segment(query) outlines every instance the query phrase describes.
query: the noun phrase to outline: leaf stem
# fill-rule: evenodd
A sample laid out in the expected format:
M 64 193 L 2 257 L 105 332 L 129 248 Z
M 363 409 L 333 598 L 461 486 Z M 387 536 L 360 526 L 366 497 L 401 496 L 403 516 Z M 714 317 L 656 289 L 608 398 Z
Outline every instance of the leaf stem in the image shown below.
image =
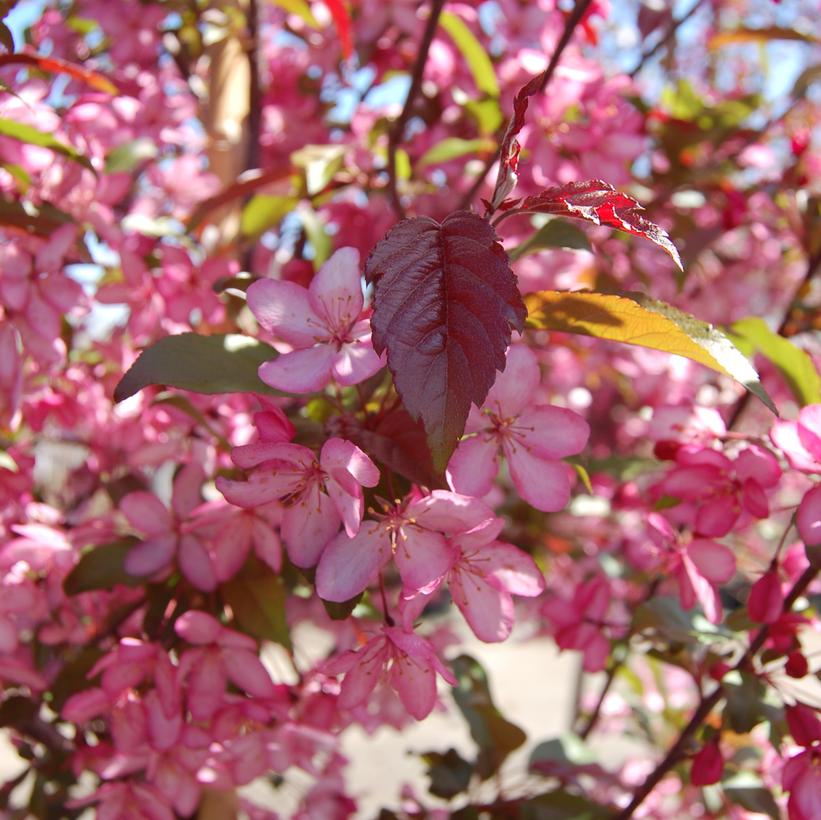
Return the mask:
M 702 694 L 698 707 L 665 756 L 635 793 L 629 805 L 617 816 L 616 820 L 629 820 L 647 797 L 672 768 L 681 760 L 690 741 L 698 729 L 724 695 L 723 685 L 718 684 L 709 695 Z M 811 564 L 796 581 L 784 601 L 782 611 L 785 615 L 791 610 L 794 603 L 803 593 L 817 575 L 821 565 Z M 735 672 L 744 669 L 763 646 L 769 635 L 771 625 L 764 625 L 759 630 L 747 649 L 733 668 Z
M 387 191 L 393 208 L 399 218 L 404 218 L 406 214 L 398 193 L 397 184 L 397 171 L 396 152 L 416 98 L 421 88 L 423 75 L 429 52 L 441 12 L 446 0 L 432 0 L 431 9 L 413 69 L 411 84 L 400 116 L 393 124 L 388 135 L 388 161 L 387 165 L 388 177 Z

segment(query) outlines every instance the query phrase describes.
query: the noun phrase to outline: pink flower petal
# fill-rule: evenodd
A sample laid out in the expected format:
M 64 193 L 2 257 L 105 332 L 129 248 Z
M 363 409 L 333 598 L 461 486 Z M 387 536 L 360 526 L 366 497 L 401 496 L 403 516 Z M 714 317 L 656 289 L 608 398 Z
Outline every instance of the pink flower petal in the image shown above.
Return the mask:
M 293 351 L 261 365 L 259 369 L 259 376 L 265 383 L 279 390 L 300 394 L 318 391 L 325 387 L 330 379 L 336 352 L 331 345 L 317 345 L 317 346 Z
M 812 456 L 799 437 L 798 423 L 788 421 L 778 421 L 773 424 L 770 434 L 770 439 L 785 455 L 792 468 L 804 472 L 821 472 L 821 458 L 817 459 Z
M 571 484 L 567 466 L 560 462 L 541 459 L 529 453 L 526 449 L 511 442 L 505 442 L 504 447 L 512 480 L 522 498 L 537 509 L 546 512 L 555 512 L 565 508 L 570 498 Z
M 726 546 L 714 541 L 703 539 L 695 539 L 686 547 L 686 553 L 698 569 L 699 573 L 712 582 L 721 584 L 729 582 L 734 576 L 736 569 L 736 564 L 733 552 Z
M 498 446 L 496 440 L 479 433 L 478 436 L 461 440 L 449 462 L 446 474 L 449 486 L 456 492 L 471 496 L 481 497 L 489 493 L 498 472 Z
M 169 530 L 173 524 L 168 510 L 152 492 L 138 491 L 127 494 L 120 502 L 119 509 L 134 528 L 148 535 L 159 535 Z
M 136 576 L 149 576 L 168 566 L 173 559 L 177 546 L 177 536 L 171 532 L 163 535 L 156 536 L 134 546 L 127 554 L 124 563 L 124 568 L 128 574 Z
M 390 671 L 390 678 L 391 684 L 398 694 L 401 701 L 410 714 L 418 720 L 424 719 L 434 708 L 436 701 L 436 685 L 435 672 L 433 668 L 424 664 L 415 658 L 406 656 L 395 659 Z
M 328 544 L 339 531 L 341 520 L 333 500 L 315 485 L 310 492 L 303 493 L 298 501 L 285 509 L 282 520 L 281 535 L 291 561 L 298 567 L 305 568 L 314 566 Z
M 362 292 L 358 250 L 352 247 L 344 247 L 336 251 L 322 266 L 309 285 L 308 296 L 310 304 L 317 316 L 321 318 L 326 327 L 333 329 L 350 327 L 358 319 L 364 304 Z
M 356 536 L 349 538 L 345 533 L 341 533 L 327 545 L 319 561 L 316 574 L 316 589 L 321 598 L 328 601 L 343 602 L 351 599 L 362 592 L 380 568 L 386 564 L 390 558 L 390 544 L 382 526 L 375 522 L 365 521 Z
M 718 537 L 725 535 L 732 529 L 740 514 L 740 508 L 737 495 L 733 492 L 728 492 L 710 498 L 698 508 L 694 523 L 694 528 L 696 533 L 703 536 Z
M 477 638 L 486 642 L 497 642 L 505 640 L 510 634 L 514 621 L 514 608 L 511 596 L 498 587 L 498 582 L 490 581 L 475 572 L 463 571 L 458 564 L 451 574 L 448 586 L 453 600 Z
M 370 341 L 357 340 L 343 345 L 333 360 L 332 371 L 332 376 L 340 385 L 349 386 L 358 384 L 372 376 L 385 366 L 385 360 L 374 351 Z
M 222 634 L 224 629 L 217 619 L 207 613 L 197 610 L 187 610 L 174 624 L 176 634 L 188 642 L 195 645 L 203 645 L 216 643 Z
M 544 577 L 532 557 L 520 549 L 510 544 L 496 541 L 481 553 L 487 572 L 492 574 L 509 593 L 526 597 L 536 597 L 544 591 L 545 586 Z
M 298 349 L 309 347 L 316 343 L 318 335 L 326 337 L 326 329 L 311 307 L 306 289 L 291 282 L 265 279 L 253 283 L 247 290 L 247 303 L 260 325 L 281 340 Z
M 360 484 L 367 487 L 373 487 L 378 484 L 380 475 L 379 470 L 367 454 L 351 442 L 334 437 L 328 439 L 323 446 L 320 455 L 320 464 L 325 471 L 333 476 L 338 470 L 348 473 Z
M 549 459 L 558 459 L 579 453 L 585 446 L 589 437 L 590 429 L 588 423 L 574 411 L 564 408 L 544 405 L 528 407 L 520 414 L 513 427 L 518 436 L 534 456 Z
M 801 540 L 808 546 L 816 546 L 821 545 L 821 484 L 817 484 L 807 492 L 800 503 L 796 515 L 796 526 Z
M 182 573 L 195 588 L 205 592 L 211 592 L 217 587 L 217 581 L 210 557 L 202 543 L 195 537 L 185 534 L 181 539 L 177 559 L 178 565 Z
M 428 531 L 416 526 L 410 525 L 404 527 L 397 541 L 394 558 L 403 583 L 403 592 L 410 593 L 428 590 L 431 586 L 439 583 L 457 559 L 457 552 L 440 533 Z
M 538 361 L 532 350 L 524 345 L 511 345 L 507 353 L 505 369 L 499 374 L 483 405 L 492 409 L 502 418 L 516 417 L 532 400 L 533 394 L 540 381 Z
M 797 435 L 802 445 L 812 456 L 816 461 L 821 462 L 821 404 L 814 404 L 803 407 L 799 414 Z
M 781 475 L 781 471 L 778 461 L 772 453 L 765 448 L 754 445 L 750 445 L 739 454 L 735 461 L 736 476 L 743 481 L 751 479 L 764 488 L 771 488 L 778 484 Z
M 224 649 L 222 654 L 226 665 L 226 669 L 229 680 L 239 688 L 254 697 L 263 698 L 273 698 L 277 692 L 268 672 L 257 655 L 249 651 L 233 649 Z

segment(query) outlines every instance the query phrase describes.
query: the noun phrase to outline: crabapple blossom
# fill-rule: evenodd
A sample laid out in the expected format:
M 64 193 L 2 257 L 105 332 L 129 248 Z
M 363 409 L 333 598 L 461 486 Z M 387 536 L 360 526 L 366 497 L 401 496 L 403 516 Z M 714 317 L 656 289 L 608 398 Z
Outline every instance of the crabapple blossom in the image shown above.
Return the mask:
M 747 518 L 766 518 L 769 513 L 767 491 L 777 486 L 782 473 L 777 460 L 771 452 L 757 445 L 747 446 L 733 460 L 716 450 L 694 445 L 686 445 L 679 448 L 675 455 L 675 465 L 657 487 L 663 494 L 683 500 L 686 504 L 673 510 L 691 525 L 697 535 L 709 537 L 724 536 L 737 525 L 742 514 Z
M 281 534 L 290 558 L 299 567 L 310 567 L 316 564 L 327 544 L 343 525 L 347 536 L 352 537 L 359 531 L 364 511 L 362 486 L 371 487 L 378 483 L 379 471 L 369 457 L 351 442 L 333 437 L 324 442 L 318 459 L 311 449 L 296 444 L 273 442 L 261 442 L 233 448 L 232 457 L 238 466 L 252 471 L 246 482 L 218 477 L 216 484 L 228 501 L 242 507 L 254 508 L 279 498 L 285 506 L 282 516 Z
M 554 512 L 563 508 L 570 498 L 570 480 L 567 467 L 558 460 L 579 453 L 586 445 L 590 427 L 579 415 L 568 409 L 535 403 L 534 397 L 540 382 L 538 362 L 532 351 L 523 345 L 513 345 L 508 350 L 505 370 L 499 374 L 481 409 L 472 409 L 467 428 L 468 434 L 458 446 L 448 465 L 448 480 L 451 488 L 458 492 L 481 497 L 489 493 L 499 468 L 498 455 L 500 451 L 506 458 L 512 481 L 522 498 L 541 511 Z
M 344 674 L 339 700 L 340 707 L 351 709 L 365 703 L 378 683 L 384 679 L 397 693 L 408 712 L 419 721 L 432 711 L 436 701 L 436 673 L 453 686 L 457 683 L 455 677 L 439 659 L 434 649 L 428 641 L 412 632 L 393 626 L 383 626 L 378 634 L 372 638 L 360 649 L 347 651 L 329 661 L 325 666 L 326 673 L 332 675 Z
M 342 532 L 329 543 L 318 564 L 316 578 L 317 592 L 324 600 L 340 602 L 348 600 L 359 594 L 382 568 L 393 558 L 399 572 L 406 594 L 431 591 L 437 587 L 458 558 L 457 548 L 448 541 L 448 537 L 474 529 L 491 521 L 494 517 L 489 507 L 477 499 L 444 490 L 434 490 L 430 495 L 409 497 L 393 505 L 387 505 L 383 513 L 373 513 L 375 520 L 366 520 L 354 537 Z
M 363 313 L 364 298 L 362 291 L 358 252 L 353 248 L 341 248 L 323 265 L 306 289 L 291 282 L 266 279 L 255 282 L 248 290 L 248 305 L 261 325 L 290 349 L 275 359 L 260 366 L 260 378 L 271 386 L 287 392 L 306 393 L 321 390 L 332 378 L 344 386 L 357 384 L 377 372 L 385 362 L 374 352 L 370 339 L 370 325 Z

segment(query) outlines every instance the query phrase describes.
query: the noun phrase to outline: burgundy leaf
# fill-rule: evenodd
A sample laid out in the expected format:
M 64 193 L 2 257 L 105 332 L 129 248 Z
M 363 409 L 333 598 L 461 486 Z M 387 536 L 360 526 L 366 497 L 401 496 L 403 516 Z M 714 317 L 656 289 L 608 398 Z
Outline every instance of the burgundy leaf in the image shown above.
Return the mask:
M 346 431 L 344 436 L 361 448 L 372 458 L 413 483 L 431 488 L 446 488 L 446 485 L 434 470 L 424 428 L 420 422 L 413 420 L 403 406 L 399 405 L 375 421 L 372 428 L 358 428 Z
M 374 347 L 380 353 L 387 348 L 388 362 L 398 392 L 410 416 L 424 423 L 436 470 L 442 471 L 464 428 L 471 403 L 481 404 L 494 381 L 497 370 L 503 370 L 512 328 L 522 330 L 526 312 L 505 253 L 489 223 L 471 212 L 460 211 L 450 214 L 441 224 L 426 216 L 402 220 L 376 245 L 365 266 L 366 280 L 375 283 L 375 304 L 372 322 Z
M 515 210 L 551 214 L 583 219 L 599 224 L 609 226 L 652 241 L 668 253 L 681 270 L 682 266 L 679 254 L 666 231 L 640 214 L 642 207 L 635 199 L 614 189 L 611 185 L 600 180 L 588 180 L 548 189 L 534 196 L 526 197 Z

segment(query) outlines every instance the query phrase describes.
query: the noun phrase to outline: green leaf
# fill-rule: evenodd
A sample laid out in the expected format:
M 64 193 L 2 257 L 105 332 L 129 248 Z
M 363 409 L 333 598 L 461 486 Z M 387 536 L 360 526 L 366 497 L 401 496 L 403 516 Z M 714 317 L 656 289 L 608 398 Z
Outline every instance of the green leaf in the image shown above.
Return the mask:
M 528 769 L 537 772 L 541 771 L 549 775 L 551 767 L 556 764 L 578 766 L 590 765 L 596 762 L 596 755 L 579 736 L 573 733 L 567 733 L 559 737 L 539 743 L 531 752 L 528 763 Z
M 10 174 L 18 183 L 18 189 L 20 193 L 26 193 L 31 185 L 31 178 L 28 172 L 21 165 L 14 163 L 10 163 L 2 162 L 0 166 Z
M 287 12 L 295 15 L 299 17 L 309 26 L 315 29 L 319 29 L 320 25 L 314 16 L 306 0 L 270 0 L 274 5 L 278 6 Z
M 468 723 L 471 735 L 479 748 L 476 765 L 476 772 L 483 780 L 495 774 L 508 755 L 526 742 L 526 735 L 519 727 L 505 719 L 493 703 L 486 674 L 480 663 L 468 655 L 461 655 L 451 663 L 458 682 L 453 692 L 454 700 Z
M 257 237 L 265 231 L 279 224 L 286 215 L 295 209 L 297 202 L 295 198 L 287 196 L 268 195 L 260 194 L 252 197 L 242 210 L 240 229 L 243 235 L 247 237 Z
M 259 379 L 257 372 L 260 365 L 276 357 L 277 353 L 271 346 L 252 338 L 238 334 L 220 334 L 204 336 L 189 332 L 163 338 L 144 350 L 116 387 L 113 400 L 120 402 L 150 385 L 162 385 L 207 394 L 242 392 L 279 394 Z
M 571 223 L 561 219 L 552 219 L 543 225 L 530 237 L 526 241 L 512 249 L 509 253 L 510 259 L 514 261 L 526 255 L 550 248 L 568 248 L 580 250 L 590 250 L 591 246 L 586 233 Z
M 291 154 L 291 160 L 294 166 L 303 170 L 305 179 L 306 190 L 309 196 L 313 196 L 325 189 L 338 171 L 342 168 L 345 154 L 347 150 L 345 146 L 332 144 L 320 145 L 309 144 Z
M 88 158 L 84 156 L 72 146 L 57 139 L 52 135 L 25 124 L 6 118 L 0 118 L 0 135 L 6 136 L 24 143 L 46 148 L 79 164 L 96 175 L 96 172 Z
M 330 257 L 333 242 L 325 229 L 325 224 L 315 211 L 309 207 L 301 206 L 298 211 L 306 236 L 314 252 L 313 263 L 316 270 Z
M 430 780 L 429 790 L 431 794 L 446 799 L 450 799 L 467 790 L 473 773 L 473 766 L 467 761 L 463 759 L 455 749 L 451 748 L 445 753 L 433 751 L 423 753 L 421 757 L 427 765 L 426 773 Z
M 771 791 L 763 785 L 762 781 L 750 772 L 742 772 L 722 783 L 723 790 L 731 804 L 737 805 L 753 813 L 767 815 L 775 820 L 779 820 L 781 813 Z
M 77 564 L 64 579 L 63 588 L 66 594 L 70 596 L 93 590 L 111 590 L 115 585 L 140 586 L 146 579 L 129 575 L 124 568 L 124 562 L 127 554 L 140 540 L 130 536 L 117 541 L 91 548 L 84 552 Z
M 484 92 L 487 96 L 498 98 L 500 93 L 493 65 L 486 51 L 461 18 L 449 11 L 442 11 L 439 23 L 452 39 L 466 61 L 478 90 Z
M 73 217 L 47 202 L 42 202 L 36 206 L 31 202 L 0 197 L 0 226 L 10 226 L 24 230 L 33 235 L 47 237 L 62 225 L 74 221 Z
M 821 378 L 810 356 L 788 339 L 783 337 L 771 330 L 763 319 L 756 317 L 747 317 L 734 323 L 731 328 L 735 343 L 748 356 L 759 353 L 766 357 L 778 368 L 796 399 L 802 406 L 821 402 Z
M 726 695 L 726 704 L 724 710 L 724 717 L 733 731 L 739 734 L 745 734 L 749 732 L 759 723 L 765 719 L 762 709 L 764 705 L 762 701 L 765 694 L 765 687 L 756 675 L 748 672 L 740 672 L 725 676 L 723 683 Z M 736 675 L 740 675 L 739 682 L 735 683 Z
M 420 157 L 417 164 L 419 168 L 446 162 L 466 155 L 473 154 L 489 153 L 495 150 L 496 142 L 488 138 L 463 139 L 456 137 L 449 137 L 442 140 L 433 146 Z
M 109 152 L 106 158 L 105 169 L 107 173 L 129 172 L 142 162 L 153 159 L 158 155 L 158 149 L 154 141 L 147 137 L 141 137 L 126 143 L 119 145 Z
M 501 110 L 498 99 L 494 98 L 488 98 L 479 100 L 468 100 L 464 105 L 465 110 L 476 122 L 477 127 L 480 133 L 484 135 L 494 135 L 504 122 L 504 116 Z
M 584 797 L 561 790 L 534 796 L 521 802 L 517 820 L 602 820 L 613 816 L 613 812 L 593 802 Z
M 533 328 L 574 333 L 635 345 L 687 357 L 736 380 L 763 402 L 776 415 L 776 407 L 760 382 L 757 372 L 725 333 L 666 303 L 650 299 L 642 294 L 629 292 L 617 293 L 542 291 L 524 296 L 529 314 L 527 325 Z
M 231 580 L 221 585 L 220 590 L 223 600 L 231 607 L 236 623 L 242 631 L 259 639 L 273 641 L 291 650 L 291 643 L 285 610 L 285 603 L 288 592 L 281 578 L 257 560 L 251 560 L 240 573 Z

